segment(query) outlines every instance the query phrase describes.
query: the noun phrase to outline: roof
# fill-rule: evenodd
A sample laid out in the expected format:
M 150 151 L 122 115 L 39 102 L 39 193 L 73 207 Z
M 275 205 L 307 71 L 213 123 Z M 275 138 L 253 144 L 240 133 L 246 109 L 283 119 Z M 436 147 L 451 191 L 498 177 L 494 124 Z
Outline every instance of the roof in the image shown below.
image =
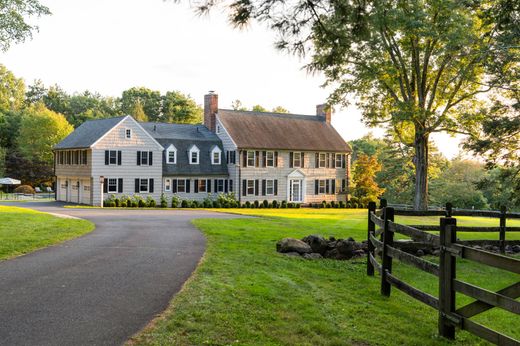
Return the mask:
M 201 175 L 205 176 L 210 175 L 228 175 L 225 155 L 221 155 L 221 165 L 213 165 L 210 154 L 214 147 L 218 147 L 223 152 L 222 143 L 218 136 L 210 131 L 203 125 L 172 124 L 164 123 L 140 123 L 142 127 L 166 149 L 172 144 L 177 150 L 177 164 L 166 164 L 166 154 L 163 155 L 163 176 L 183 176 L 188 175 L 192 176 Z M 195 144 L 200 151 L 199 164 L 189 164 L 188 151 Z
M 120 117 L 92 120 L 85 122 L 76 129 L 64 139 L 55 146 L 54 149 L 73 149 L 88 148 L 125 118 L 127 116 L 120 116 Z
M 223 109 L 219 109 L 218 117 L 238 148 L 257 149 L 275 149 L 321 151 L 352 152 L 351 148 L 333 127 L 324 121 L 322 117 L 305 115 L 287 114 L 262 112 L 238 111 Z

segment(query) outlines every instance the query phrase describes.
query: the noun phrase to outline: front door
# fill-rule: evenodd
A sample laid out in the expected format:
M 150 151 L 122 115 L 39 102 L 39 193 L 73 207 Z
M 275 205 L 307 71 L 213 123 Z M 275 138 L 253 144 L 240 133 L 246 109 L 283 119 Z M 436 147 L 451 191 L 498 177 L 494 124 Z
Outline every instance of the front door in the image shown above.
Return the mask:
M 298 179 L 291 179 L 290 182 L 290 201 L 293 202 L 302 202 L 302 180 Z

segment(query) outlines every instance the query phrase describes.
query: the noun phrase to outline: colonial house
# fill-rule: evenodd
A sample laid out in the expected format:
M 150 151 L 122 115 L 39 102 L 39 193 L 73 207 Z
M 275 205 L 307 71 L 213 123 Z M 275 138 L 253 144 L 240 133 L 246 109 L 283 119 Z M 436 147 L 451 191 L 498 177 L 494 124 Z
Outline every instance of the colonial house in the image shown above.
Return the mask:
M 213 198 L 220 193 L 233 192 L 240 202 L 272 200 L 306 203 L 346 200 L 349 186 L 351 149 L 331 125 L 331 111 L 322 105 L 317 106 L 316 115 L 303 115 L 226 110 L 218 108 L 218 95 L 211 93 L 205 96 L 204 111 L 204 125 L 169 124 L 161 123 L 140 123 L 128 116 L 88 121 L 83 124 L 55 147 L 56 200 L 85 204 L 98 205 L 110 195 L 120 196 L 137 194 L 145 198 L 149 196 L 158 201 L 163 193 L 170 198 L 175 194 L 182 199 L 199 200 L 209 197 Z

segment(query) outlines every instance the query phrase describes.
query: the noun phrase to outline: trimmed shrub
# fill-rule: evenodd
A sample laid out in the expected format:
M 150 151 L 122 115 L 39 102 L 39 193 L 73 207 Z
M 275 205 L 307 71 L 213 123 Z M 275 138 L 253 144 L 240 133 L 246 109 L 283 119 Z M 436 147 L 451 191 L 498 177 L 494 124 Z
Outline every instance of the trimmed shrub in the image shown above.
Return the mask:
M 213 201 L 212 205 L 213 205 L 214 208 L 221 208 L 221 205 L 219 201 Z
M 281 202 L 281 208 L 285 209 L 286 207 L 287 209 L 287 200 L 286 202 L 285 200 Z
M 132 208 L 136 208 L 140 205 L 139 204 L 138 202 L 134 200 L 135 201 L 131 201 L 131 206 Z
M 125 201 L 121 201 L 120 203 L 120 207 L 125 208 L 127 207 L 127 202 Z
M 146 203 L 143 199 L 139 199 L 138 203 L 138 207 L 140 208 L 144 208 L 147 207 Z
M 269 202 L 266 200 L 265 199 L 262 203 L 264 208 L 268 208 L 269 206 Z
M 198 208 L 200 207 L 200 203 L 199 202 L 195 200 L 196 201 L 192 201 L 191 204 L 191 208 Z
M 330 202 L 331 208 L 335 208 L 336 204 L 336 202 L 334 201 L 332 201 Z
M 331 208 L 331 204 L 330 203 L 326 203 L 326 208 Z
M 272 208 L 279 208 L 279 202 L 276 200 L 275 199 L 272 203 Z
M 320 208 L 326 208 L 327 206 L 327 205 L 326 201 L 322 201 L 321 206 L 320 204 Z
M 14 189 L 14 193 L 31 194 L 35 194 L 35 190 L 29 185 L 21 185 Z
M 255 200 L 254 203 L 255 208 L 258 208 L 260 204 L 258 200 Z
M 179 196 L 175 195 L 172 198 L 171 202 L 171 206 L 172 208 L 176 208 L 180 207 L 180 203 L 181 203 Z
M 345 208 L 345 202 L 344 201 L 340 201 L 339 203 L 339 207 L 341 208 Z
M 245 202 L 245 207 L 247 208 L 251 208 L 251 203 L 248 201 Z
M 268 203 L 268 208 L 273 208 L 273 203 Z
M 189 208 L 190 206 L 190 204 L 188 200 L 182 200 L 181 205 L 182 208 Z
M 168 200 L 164 193 L 161 194 L 160 203 L 160 207 L 163 208 L 167 208 L 168 204 Z
M 202 203 L 204 208 L 211 208 L 213 207 L 213 203 L 209 198 L 205 198 Z
M 114 205 L 115 207 L 119 207 L 120 206 L 120 202 L 119 198 L 115 198 L 113 199 Z
M 156 206 L 157 205 L 155 200 L 150 196 L 148 196 L 146 200 L 146 206 L 151 208 L 155 208 Z

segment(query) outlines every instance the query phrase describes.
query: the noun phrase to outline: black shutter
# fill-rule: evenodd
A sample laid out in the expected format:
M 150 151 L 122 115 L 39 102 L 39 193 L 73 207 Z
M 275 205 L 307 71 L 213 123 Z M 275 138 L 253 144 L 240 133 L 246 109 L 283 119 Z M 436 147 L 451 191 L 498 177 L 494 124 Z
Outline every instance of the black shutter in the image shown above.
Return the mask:
M 336 167 L 336 163 L 335 158 L 336 160 L 336 155 L 337 154 L 333 153 L 331 155 L 331 168 L 338 168 L 340 167 Z
M 278 193 L 278 180 L 274 180 L 274 195 L 276 196 Z
M 207 191 L 209 193 L 211 193 L 211 179 L 207 179 L 206 181 Z M 217 189 L 215 189 L 215 192 L 217 192 Z
M 346 168 L 347 155 L 343 154 L 342 157 L 342 168 Z
M 330 184 L 330 182 L 327 178 L 326 183 L 326 188 L 325 193 L 328 194 L 329 194 Z
M 276 150 L 274 153 L 274 166 L 277 167 L 278 167 L 278 153 Z
M 258 196 L 259 194 L 259 181 L 257 178 L 255 181 L 255 195 Z
M 137 151 L 137 165 L 140 166 L 141 164 L 141 151 Z
M 233 184 L 233 180 L 229 180 L 229 191 L 232 192 L 233 192 L 234 188 Z
M 335 194 L 336 192 L 336 181 L 337 180 L 333 179 L 331 181 L 332 190 L 331 188 L 331 193 Z
M 224 192 L 227 193 L 228 193 L 229 189 L 229 186 L 228 181 L 226 178 L 224 181 Z
M 236 151 L 232 151 L 232 158 L 233 156 L 232 163 L 235 164 L 236 164 Z
M 194 182 L 194 193 L 198 193 L 198 179 L 195 179 Z
M 259 167 L 260 156 L 259 151 L 256 151 L 255 154 L 255 167 Z
M 289 167 L 292 168 L 293 166 L 293 152 L 290 152 L 289 155 Z
M 135 192 L 138 193 L 140 192 L 140 184 L 139 179 L 135 179 Z
M 123 191 L 123 180 L 124 179 L 120 178 L 118 180 L 118 193 L 122 193 Z
M 117 160 L 117 164 L 120 165 L 122 164 L 122 152 L 120 151 L 118 151 L 117 154 L 118 155 Z
M 305 162 L 304 152 L 301 152 L 301 160 L 300 167 L 303 168 L 304 168 L 304 160 Z
M 191 183 L 190 179 L 186 179 L 185 184 L 185 189 L 186 193 L 190 193 L 190 181 Z
M 243 184 L 242 189 L 243 189 L 242 194 L 243 196 L 247 196 L 247 180 L 243 179 L 242 182 L 242 186 Z
M 342 179 L 342 192 L 346 191 L 346 179 Z
M 148 161 L 150 166 L 154 165 L 153 164 L 153 152 L 150 151 L 148 157 L 149 161 Z
M 247 167 L 247 152 L 245 149 L 243 152 L 242 150 L 243 156 L 243 167 Z
M 330 154 L 328 153 L 326 153 L 326 168 L 329 168 L 330 166 Z
M 149 179 L 149 192 L 152 193 L 154 192 L 154 179 Z
M 318 195 L 319 193 L 319 180 L 315 180 L 315 195 Z
M 315 153 L 315 167 L 318 168 L 319 168 L 319 153 Z
M 109 151 L 107 150 L 105 150 L 105 165 L 109 165 Z
M 177 193 L 177 179 L 172 179 L 172 191 L 173 193 Z
M 266 151 L 263 151 L 262 154 L 262 166 L 265 167 L 266 167 L 267 161 L 266 162 L 267 156 Z
M 262 180 L 262 196 L 265 196 L 266 194 L 266 180 L 264 180 L 266 179 Z
M 230 162 L 230 158 L 229 154 L 230 156 L 230 151 L 226 151 L 226 163 L 229 164 Z
M 214 179 L 214 192 L 218 192 L 218 180 L 216 179 Z
M 108 180 L 109 179 L 105 178 L 104 179 L 103 189 L 104 193 L 107 193 L 108 191 Z

